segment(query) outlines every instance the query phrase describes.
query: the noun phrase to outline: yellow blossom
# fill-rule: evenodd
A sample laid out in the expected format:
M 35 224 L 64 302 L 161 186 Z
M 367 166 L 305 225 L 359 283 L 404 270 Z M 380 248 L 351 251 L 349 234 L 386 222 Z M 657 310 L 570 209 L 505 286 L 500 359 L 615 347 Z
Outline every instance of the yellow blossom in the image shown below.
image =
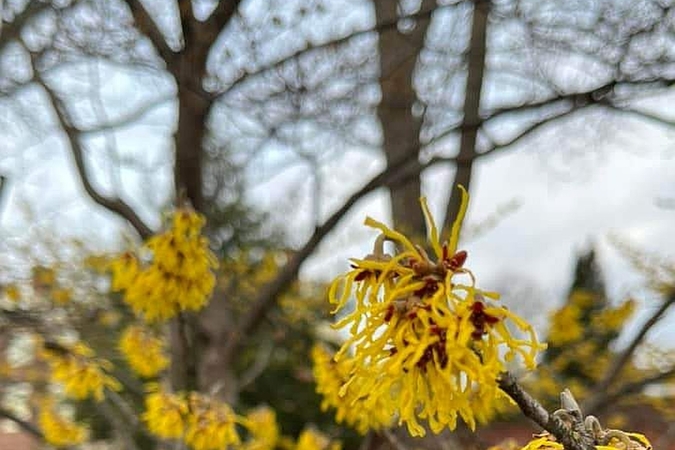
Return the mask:
M 652 446 L 648 439 L 644 435 L 637 433 L 626 432 L 619 430 L 612 430 L 594 429 L 592 434 L 593 436 L 596 450 L 651 450 Z M 555 437 L 546 432 L 537 436 L 520 450 L 564 450 L 564 446 L 560 443 L 556 441 Z
M 196 393 L 192 393 L 189 398 L 189 409 L 190 413 L 187 418 L 187 428 L 184 440 L 193 450 L 222 450 L 231 445 L 240 445 L 240 439 L 236 429 L 236 424 L 239 420 L 232 410 L 227 404 L 207 398 Z
M 149 259 L 127 252 L 111 263 L 112 283 L 112 291 L 124 291 L 124 301 L 131 306 L 134 312 L 148 322 L 165 321 L 175 316 L 179 311 L 190 310 L 197 311 L 205 306 L 215 285 L 215 278 L 212 271 L 217 265 L 216 258 L 209 249 L 207 239 L 200 234 L 204 223 L 204 218 L 193 210 L 181 209 L 174 213 L 171 227 L 163 233 L 151 237 L 145 244 L 142 251 L 151 255 Z
M 79 342 L 73 345 L 49 344 L 44 345 L 40 355 L 50 364 L 52 380 L 63 385 L 66 395 L 77 400 L 81 400 L 92 397 L 97 401 L 103 401 L 106 388 L 115 391 L 122 390 L 119 382 L 106 373 L 112 370 L 112 364 L 105 359 L 97 358 L 94 351 L 84 343 Z
M 132 370 L 141 376 L 147 378 L 156 376 L 169 365 L 169 360 L 165 353 L 166 344 L 163 340 L 153 335 L 146 329 L 140 326 L 133 325 L 126 328 L 122 334 L 119 343 L 119 348 Z
M 15 303 L 21 300 L 21 292 L 19 287 L 15 284 L 10 284 L 4 288 L 5 294 L 8 299 L 12 302 Z
M 64 305 L 70 301 L 72 297 L 72 290 L 67 288 L 56 288 L 51 290 L 51 296 L 54 302 L 60 305 Z
M 49 399 L 42 402 L 38 418 L 38 423 L 46 442 L 55 447 L 67 447 L 77 445 L 85 441 L 88 437 L 88 431 L 86 427 L 77 424 L 57 413 L 53 400 Z
M 164 391 L 158 384 L 152 383 L 147 386 L 148 393 L 145 398 L 145 411 L 142 416 L 144 422 L 151 433 L 163 439 L 181 439 L 184 433 L 186 425 L 185 418 L 188 412 L 188 405 L 183 395 L 174 394 Z
M 363 384 L 364 378 L 355 379 L 345 390 L 341 388 L 349 381 L 354 368 L 353 361 L 346 359 L 335 361 L 323 345 L 315 345 L 311 351 L 314 378 L 317 385 L 317 392 L 323 396 L 321 407 L 324 411 L 330 408 L 336 409 L 336 421 L 340 423 L 345 422 L 356 429 L 359 433 L 364 434 L 371 429 L 378 429 L 390 427 L 394 419 L 386 398 L 380 397 L 370 399 L 368 394 L 358 395 L 365 390 L 359 384 Z
M 635 310 L 635 302 L 632 300 L 627 300 L 618 307 L 614 308 L 608 308 L 601 311 L 592 317 L 592 323 L 593 327 L 601 330 L 617 332 L 622 328 L 625 323 L 633 314 Z
M 301 432 L 294 450 L 341 450 L 342 447 L 340 443 L 332 441 L 327 436 L 315 429 L 311 428 L 307 428 Z
M 274 450 L 280 438 L 280 431 L 276 419 L 275 411 L 268 407 L 259 407 L 250 412 L 246 415 L 244 423 L 250 435 L 249 439 L 242 445 L 241 450 Z
M 435 434 L 446 428 L 455 429 L 459 417 L 472 429 L 476 423 L 488 420 L 495 411 L 498 399 L 507 397 L 497 386 L 499 376 L 506 368 L 506 363 L 519 355 L 528 368 L 534 368 L 536 355 L 544 346 L 538 342 L 532 326 L 504 307 L 497 304 L 498 294 L 477 289 L 473 274 L 464 265 L 468 253 L 458 250 L 459 232 L 468 204 L 468 193 L 462 187 L 462 203 L 459 215 L 446 242 L 441 243 L 438 230 L 429 212 L 425 199 L 420 200 L 426 218 L 432 258 L 423 248 L 413 245 L 407 237 L 370 218 L 365 223 L 381 233 L 375 243 L 373 253 L 362 259 L 352 259 L 352 270 L 336 279 L 329 288 L 329 301 L 335 305 L 334 313 L 342 310 L 354 295 L 356 301 L 355 308 L 344 316 L 335 326 L 349 330 L 350 336 L 335 357 L 336 361 L 349 361 L 353 368 L 349 378 L 342 386 L 339 395 L 359 399 L 359 405 L 369 409 L 384 401 L 389 417 L 398 417 L 399 424 L 406 424 L 412 436 L 422 435 L 426 432 L 420 421 L 426 422 Z M 393 254 L 386 254 L 383 249 L 385 240 L 393 242 L 397 251 Z M 510 322 L 526 336 L 513 337 L 505 322 Z
M 554 312 L 551 318 L 551 322 L 548 340 L 551 343 L 559 346 L 577 341 L 582 337 L 584 329 L 580 322 L 581 315 L 581 311 L 579 307 L 572 304 L 568 304 Z

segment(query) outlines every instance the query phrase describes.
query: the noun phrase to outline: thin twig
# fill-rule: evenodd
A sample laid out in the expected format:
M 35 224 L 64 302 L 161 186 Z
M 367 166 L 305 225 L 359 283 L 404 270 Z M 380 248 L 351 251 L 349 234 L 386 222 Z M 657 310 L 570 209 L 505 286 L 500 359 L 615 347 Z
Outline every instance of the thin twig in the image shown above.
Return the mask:
M 552 434 L 567 450 L 595 450 L 594 440 L 590 433 L 580 430 L 575 429 L 574 432 L 559 418 L 551 414 L 535 399 L 520 386 L 512 374 L 504 372 L 499 380 L 499 385 L 501 389 L 515 401 L 524 415 L 533 421 L 545 430 Z
M 408 447 L 396 436 L 394 432 L 388 429 L 384 429 L 381 433 L 387 440 L 392 446 L 396 450 L 408 450 Z
M 594 413 L 601 404 L 606 404 L 606 398 L 608 395 L 609 389 L 619 376 L 622 370 L 630 360 L 638 347 L 642 342 L 649 331 L 664 315 L 669 308 L 675 303 L 675 291 L 665 299 L 661 305 L 649 318 L 643 325 L 627 347 L 614 359 L 601 380 L 594 386 L 592 390 L 595 394 L 588 399 L 582 406 L 585 411 L 590 414 Z
M 11 421 L 15 423 L 25 431 L 31 435 L 41 440 L 44 440 L 44 436 L 38 427 L 37 427 L 31 423 L 20 418 L 11 412 L 3 408 L 0 408 L 0 417 Z

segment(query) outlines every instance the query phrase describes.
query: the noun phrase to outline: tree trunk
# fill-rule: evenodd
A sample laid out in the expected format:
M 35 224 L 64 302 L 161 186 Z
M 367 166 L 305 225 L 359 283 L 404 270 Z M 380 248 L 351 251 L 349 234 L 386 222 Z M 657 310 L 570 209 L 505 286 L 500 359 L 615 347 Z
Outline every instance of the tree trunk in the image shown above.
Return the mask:
M 383 138 L 383 148 L 388 166 L 393 166 L 414 154 L 418 155 L 420 147 L 419 136 L 422 119 L 413 115 L 412 110 L 417 97 L 413 84 L 413 76 L 419 54 L 423 47 L 430 17 L 417 19 L 414 29 L 405 35 L 394 27 L 388 27 L 380 31 L 379 38 L 380 72 L 380 84 L 382 97 L 377 109 L 382 128 Z M 420 176 L 416 175 L 401 183 L 389 185 L 394 225 L 397 229 L 422 237 L 425 231 L 424 219 L 419 206 L 420 188 Z M 397 0 L 374 0 L 377 24 L 395 21 L 397 17 Z M 430 11 L 435 5 L 435 0 L 422 0 L 421 11 Z
M 450 228 L 459 211 L 461 197 L 456 185 L 462 185 L 469 191 L 474 161 L 480 156 L 476 150 L 476 142 L 478 129 L 480 122 L 479 110 L 484 73 L 485 63 L 487 29 L 490 6 L 490 0 L 474 0 L 474 6 L 468 55 L 468 64 L 464 106 L 464 116 L 462 125 L 460 145 L 452 188 L 445 215 L 443 236 L 447 236 Z

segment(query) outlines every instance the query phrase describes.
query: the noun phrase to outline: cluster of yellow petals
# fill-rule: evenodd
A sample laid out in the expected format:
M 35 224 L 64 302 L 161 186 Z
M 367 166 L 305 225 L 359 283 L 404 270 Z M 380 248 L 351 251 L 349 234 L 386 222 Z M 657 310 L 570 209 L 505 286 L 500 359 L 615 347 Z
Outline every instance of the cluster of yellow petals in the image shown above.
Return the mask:
M 303 430 L 298 438 L 297 443 L 293 450 L 341 450 L 342 446 L 340 442 L 334 441 L 324 434 L 315 429 L 310 427 Z
M 212 271 L 217 267 L 217 260 L 208 247 L 208 240 L 200 234 L 206 220 L 199 214 L 189 209 L 180 209 L 174 213 L 171 226 L 168 230 L 149 239 L 145 244 L 139 256 L 129 251 L 111 263 L 113 291 L 124 291 L 124 299 L 138 316 L 149 322 L 165 321 L 173 317 L 181 311 L 188 310 L 198 311 L 205 306 L 215 285 L 215 277 Z
M 145 411 L 142 416 L 142 418 L 150 432 L 156 436 L 163 439 L 181 439 L 186 429 L 185 418 L 189 412 L 187 403 L 184 395 L 171 393 L 164 390 L 157 384 L 153 383 L 148 385 L 148 392 L 145 398 Z
M 318 344 L 312 348 L 313 373 L 317 391 L 323 398 L 321 405 L 322 411 L 331 408 L 336 410 L 336 422 L 341 423 L 345 422 L 360 433 L 364 434 L 369 430 L 376 430 L 391 427 L 393 420 L 390 410 L 385 398 L 376 398 L 369 402 L 365 401 L 367 397 L 361 398 L 356 394 L 364 389 L 357 385 L 364 382 L 362 378 L 352 380 L 353 387 L 344 391 L 342 388 L 350 379 L 354 369 L 354 360 L 348 359 L 334 360 L 331 353 L 322 345 Z
M 121 386 L 118 381 L 108 374 L 113 367 L 109 361 L 97 357 L 94 351 L 84 343 L 78 342 L 73 345 L 43 345 L 40 355 L 50 365 L 52 381 L 62 385 L 67 396 L 77 400 L 91 398 L 101 402 L 104 398 L 106 389 L 117 391 L 121 390 Z
M 236 423 L 241 420 L 234 413 L 229 405 L 196 393 L 191 393 L 188 399 L 190 411 L 186 422 L 187 428 L 184 440 L 193 450 L 220 450 L 232 445 L 237 445 L 241 442 L 236 429 Z
M 146 328 L 138 325 L 131 325 L 124 330 L 120 338 L 119 345 L 119 349 L 125 358 L 131 369 L 142 377 L 148 378 L 155 377 L 168 366 L 170 361 L 166 354 L 166 344 L 163 339 L 156 336 Z
M 570 303 L 557 310 L 552 314 L 548 340 L 551 344 L 562 345 L 577 341 L 583 336 L 584 330 L 580 320 L 583 311 L 577 305 Z
M 421 202 L 427 223 L 434 260 L 421 247 L 413 245 L 407 237 L 370 218 L 365 219 L 367 225 L 380 231 L 373 253 L 364 259 L 352 260 L 352 270 L 336 279 L 329 288 L 329 299 L 335 306 L 334 313 L 343 310 L 354 296 L 357 304 L 334 327 L 349 329 L 350 336 L 335 357 L 336 362 L 351 365 L 351 371 L 338 394 L 344 400 L 345 416 L 350 415 L 349 408 L 355 411 L 380 409 L 401 424 L 406 424 L 412 436 L 425 435 L 424 420 L 435 434 L 446 428 L 455 429 L 459 417 L 470 427 L 487 420 L 494 414 L 499 399 L 507 397 L 497 385 L 500 374 L 506 369 L 506 363 L 519 355 L 528 368 L 534 368 L 536 354 L 545 347 L 537 341 L 532 326 L 504 307 L 494 303 L 499 294 L 478 290 L 472 273 L 464 267 L 467 252 L 457 250 L 460 226 L 468 204 L 468 195 L 462 187 L 462 204 L 459 216 L 452 228 L 448 242 L 441 244 L 438 231 L 423 198 Z M 383 253 L 384 240 L 392 242 L 397 249 L 393 255 Z M 523 337 L 514 337 L 507 326 L 507 320 L 523 333 Z M 359 418 L 344 418 L 350 422 L 359 423 Z
M 189 447 L 195 450 L 218 450 L 241 444 L 235 425 L 244 421 L 236 416 L 230 407 L 226 404 L 194 392 L 188 395 L 170 393 L 165 391 L 156 384 L 150 384 L 145 401 L 146 409 L 142 417 L 149 431 L 156 436 L 165 439 L 183 440 Z
M 596 450 L 651 450 L 652 446 L 648 439 L 643 435 L 638 433 L 625 432 L 618 430 L 611 430 L 612 433 L 620 437 L 610 437 L 607 441 L 602 443 L 596 442 L 595 446 Z M 543 433 L 524 446 L 521 450 L 564 450 L 564 446 L 560 443 L 555 441 L 555 437 L 547 433 Z
M 275 450 L 281 437 L 279 428 L 274 410 L 268 407 L 258 407 L 247 414 L 244 422 L 250 436 L 248 440 L 241 445 L 241 450 Z
M 46 399 L 41 403 L 38 419 L 38 423 L 43 435 L 45 441 L 49 444 L 55 447 L 68 447 L 77 445 L 87 440 L 88 436 L 88 430 L 87 428 L 72 421 L 57 412 L 54 401 L 50 399 Z

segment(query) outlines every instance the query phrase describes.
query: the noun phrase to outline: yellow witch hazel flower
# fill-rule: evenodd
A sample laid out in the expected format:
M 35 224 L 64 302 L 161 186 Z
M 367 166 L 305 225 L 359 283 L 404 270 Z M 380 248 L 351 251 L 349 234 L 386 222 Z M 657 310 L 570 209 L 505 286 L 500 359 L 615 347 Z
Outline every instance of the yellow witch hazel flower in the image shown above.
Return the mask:
M 341 450 L 342 446 L 340 442 L 333 441 L 327 436 L 312 427 L 310 427 L 303 430 L 298 438 L 298 440 L 294 450 Z
M 575 430 L 570 434 L 578 436 L 583 435 L 590 440 L 597 450 L 652 450 L 652 446 L 648 439 L 642 434 L 613 429 L 605 429 L 594 415 L 584 416 L 579 406 L 570 390 L 566 388 L 560 393 L 561 408 L 552 413 L 570 430 Z M 564 450 L 564 445 L 557 441 L 555 437 L 547 432 L 534 436 L 534 439 L 520 450 Z
M 143 250 L 152 256 L 147 260 L 129 251 L 111 263 L 113 291 L 124 291 L 124 301 L 130 305 L 134 312 L 148 322 L 166 321 L 181 311 L 188 310 L 198 311 L 205 306 L 215 285 L 215 277 L 211 270 L 217 267 L 217 260 L 208 247 L 208 240 L 200 234 L 205 221 L 203 216 L 190 209 L 178 209 L 173 215 L 172 225 L 168 230 L 151 238 L 145 243 Z
M 51 371 L 51 380 L 63 385 L 66 395 L 77 400 L 82 400 L 88 398 L 93 398 L 97 401 L 103 401 L 106 389 L 117 391 L 121 390 L 121 384 L 107 373 L 114 368 L 109 361 L 97 357 L 92 349 L 82 342 L 78 342 L 73 345 L 49 344 L 45 343 L 40 353 L 41 357 L 49 364 Z
M 536 354 L 545 347 L 538 342 L 532 326 L 504 307 L 494 303 L 498 294 L 477 289 L 473 273 L 464 267 L 467 257 L 466 251 L 458 251 L 459 232 L 468 204 L 468 193 L 460 187 L 462 195 L 461 209 L 447 242 L 441 243 L 438 231 L 423 197 L 420 202 L 426 218 L 433 258 L 421 247 L 412 244 L 407 237 L 370 218 L 364 224 L 382 232 L 375 242 L 373 253 L 362 259 L 352 259 L 352 270 L 336 279 L 329 288 L 329 301 L 335 305 L 334 313 L 344 309 L 351 298 L 355 297 L 355 308 L 344 316 L 334 327 L 349 329 L 350 336 L 335 357 L 337 364 L 351 364 L 351 373 L 338 392 L 344 404 L 345 417 L 363 409 L 371 411 L 379 408 L 408 427 L 413 436 L 425 435 L 425 429 L 419 421 L 425 421 L 435 434 L 446 428 L 455 429 L 459 417 L 473 430 L 477 422 L 484 422 L 494 413 L 499 399 L 507 397 L 496 384 L 500 375 L 506 368 L 506 363 L 519 355 L 528 369 L 534 367 Z M 507 326 L 508 320 L 527 337 L 514 337 Z M 395 254 L 385 254 L 383 247 L 387 239 L 396 246 Z M 350 417 L 349 422 L 360 423 L 356 417 Z
M 54 399 L 45 399 L 40 406 L 40 411 L 38 417 L 38 423 L 46 442 L 55 447 L 68 447 L 80 444 L 88 439 L 88 430 L 87 428 L 72 421 L 60 414 L 56 410 Z
M 270 407 L 258 407 L 247 414 L 245 418 L 245 425 L 251 437 L 241 446 L 241 450 L 275 450 L 280 439 L 280 432 L 275 413 Z
M 652 450 L 652 446 L 648 439 L 643 435 L 639 433 L 625 432 L 620 430 L 608 429 L 603 429 L 600 425 L 599 421 L 593 416 L 586 417 L 585 426 L 591 430 L 594 440 L 596 450 Z M 536 435 L 534 439 L 520 450 L 564 450 L 564 445 L 556 441 L 555 437 L 545 432 L 539 435 Z
M 181 440 L 193 450 L 220 450 L 239 445 L 241 442 L 236 428 L 237 424 L 246 425 L 246 420 L 235 415 L 232 409 L 226 404 L 193 392 L 187 395 L 182 393 L 176 394 L 165 391 L 158 384 L 152 383 L 147 386 L 148 392 L 145 401 L 146 409 L 142 417 L 149 431 L 158 438 Z
M 351 378 L 354 368 L 354 361 L 350 359 L 343 359 L 339 361 L 335 361 L 330 353 L 324 346 L 317 344 L 312 349 L 313 372 L 318 391 L 323 397 L 321 407 L 324 411 L 330 408 L 336 409 L 336 422 L 341 423 L 345 422 L 362 434 L 372 429 L 376 430 L 391 427 L 393 420 L 392 415 L 385 398 L 377 398 L 372 401 L 364 401 L 369 397 L 359 397 L 358 393 L 363 390 L 357 385 L 363 382 L 364 376 L 353 380 L 348 390 L 341 389 Z M 377 378 L 377 373 L 372 375 Z
M 186 427 L 185 418 L 188 412 L 188 405 L 184 395 L 180 395 L 167 392 L 160 387 L 159 384 L 153 383 L 147 385 L 147 389 L 148 393 L 145 399 L 145 411 L 142 416 L 144 422 L 151 433 L 163 439 L 178 439 L 182 438 Z
M 169 360 L 165 353 L 166 347 L 166 343 L 161 339 L 155 336 L 148 330 L 142 326 L 132 325 L 125 329 L 121 336 L 119 343 L 119 349 L 124 356 L 131 369 L 142 377 L 148 378 L 156 376 L 169 365 Z
M 190 413 L 187 418 L 187 430 L 184 440 L 193 450 L 218 450 L 225 449 L 232 445 L 238 446 L 241 442 L 236 429 L 236 424 L 241 421 L 228 405 L 192 392 L 188 399 Z

